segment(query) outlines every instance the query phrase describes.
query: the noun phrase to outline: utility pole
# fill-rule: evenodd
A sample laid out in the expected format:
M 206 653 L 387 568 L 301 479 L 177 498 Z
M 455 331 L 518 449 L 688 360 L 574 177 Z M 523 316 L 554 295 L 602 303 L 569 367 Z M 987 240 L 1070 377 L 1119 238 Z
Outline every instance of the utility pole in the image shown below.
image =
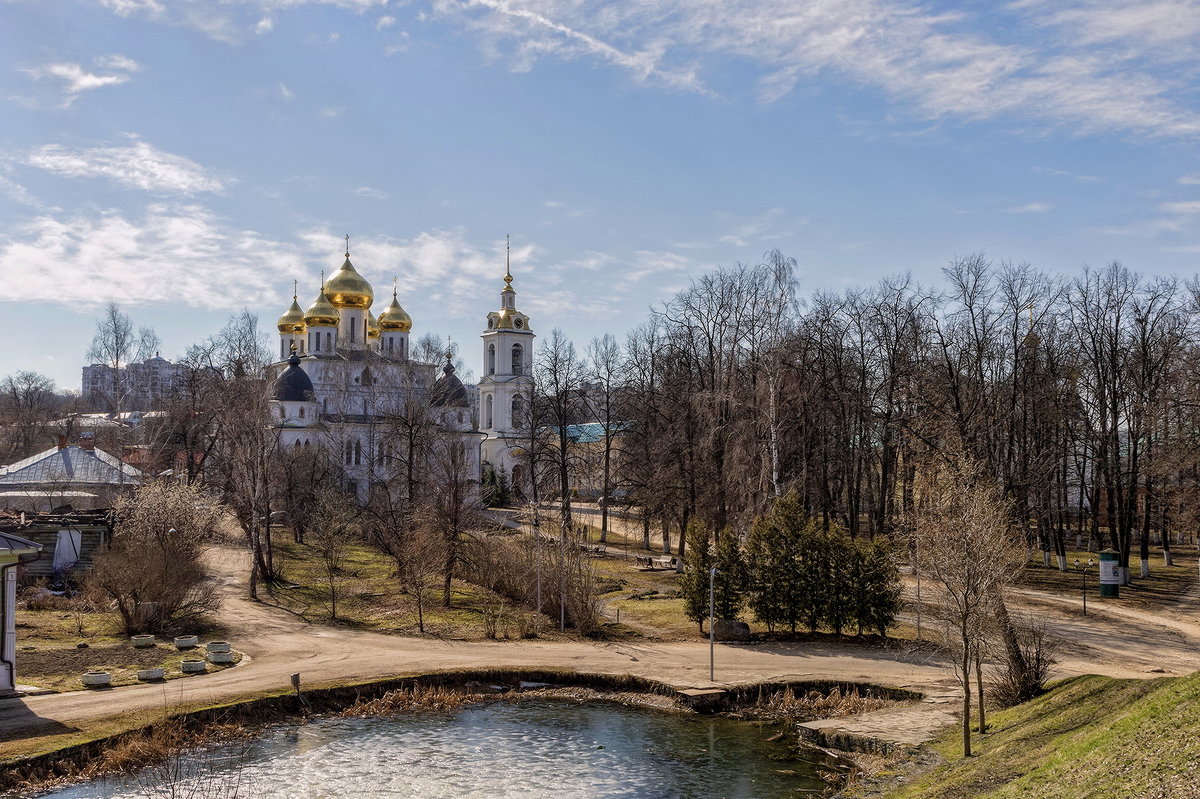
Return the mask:
M 710 662 L 710 682 L 715 682 L 715 640 L 714 617 L 715 577 L 718 572 L 718 568 L 714 566 L 710 568 L 709 615 Z

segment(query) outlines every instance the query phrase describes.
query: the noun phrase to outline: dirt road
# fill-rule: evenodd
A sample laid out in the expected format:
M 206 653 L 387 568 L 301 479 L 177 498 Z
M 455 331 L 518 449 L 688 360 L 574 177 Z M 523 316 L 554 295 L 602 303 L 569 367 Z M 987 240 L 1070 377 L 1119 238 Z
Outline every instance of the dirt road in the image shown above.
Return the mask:
M 504 667 L 564 668 L 593 673 L 630 674 L 659 680 L 677 687 L 708 687 L 708 646 L 699 642 L 468 642 L 399 637 L 310 624 L 286 611 L 244 598 L 245 551 L 225 547 L 214 554 L 211 565 L 226 598 L 222 613 L 233 630 L 232 645 L 249 656 L 241 666 L 218 673 L 160 684 L 0 700 L 0 741 L 65 730 L 82 721 L 190 702 L 217 702 L 257 691 L 287 686 L 291 673 L 300 672 L 305 683 L 358 680 L 442 669 Z M 1080 645 L 1060 654 L 1059 674 L 1099 673 L 1123 677 L 1147 677 L 1151 668 L 1167 668 L 1176 673 L 1190 672 L 1200 640 L 1200 621 L 1193 615 L 1168 625 L 1144 612 L 1104 607 L 1084 619 L 1056 606 L 1068 600 L 1026 592 L 1028 601 L 1045 605 L 1040 611 L 1056 635 L 1079 641 Z M 948 698 L 953 694 L 953 676 L 939 658 L 929 653 L 834 645 L 800 643 L 747 645 L 719 644 L 716 651 L 717 685 L 767 680 L 829 679 L 859 681 L 909 688 Z

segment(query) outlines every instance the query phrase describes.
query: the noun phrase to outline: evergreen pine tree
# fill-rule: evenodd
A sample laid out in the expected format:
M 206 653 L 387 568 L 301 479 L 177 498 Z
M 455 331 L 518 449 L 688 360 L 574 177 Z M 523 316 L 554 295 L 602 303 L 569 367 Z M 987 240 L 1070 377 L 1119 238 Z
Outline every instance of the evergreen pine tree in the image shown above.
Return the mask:
M 887 542 L 881 539 L 877 539 L 866 545 L 864 560 L 864 585 L 870 600 L 868 604 L 871 608 L 869 625 L 881 636 L 886 636 L 888 628 L 893 625 L 901 607 L 902 587 L 898 569 L 893 559 Z
M 493 472 L 493 483 L 495 491 L 495 497 L 494 506 L 507 507 L 511 504 L 511 482 L 509 474 L 502 464 L 499 470 Z
M 714 563 L 718 570 L 714 583 L 714 610 L 716 618 L 726 620 L 737 620 L 744 605 L 747 579 L 745 564 L 737 534 L 731 528 L 727 528 L 719 534 L 715 548 Z
M 704 631 L 704 621 L 709 615 L 709 571 L 713 563 L 709 531 L 699 520 L 692 518 L 686 530 L 686 550 L 683 575 L 680 584 L 680 592 L 684 602 L 684 610 L 686 617 L 698 623 L 700 631 Z
M 756 619 L 773 631 L 777 626 L 786 626 L 794 632 L 800 616 L 805 587 L 799 567 L 805 539 L 809 525 L 805 512 L 794 494 L 790 494 L 777 501 L 769 512 L 754 522 L 747 543 L 749 602 Z
M 856 541 L 851 539 L 840 530 L 834 529 L 823 534 L 827 568 L 827 578 L 824 584 L 824 609 L 823 618 L 824 624 L 836 634 L 840 635 L 845 627 L 853 622 L 855 618 L 854 572 L 856 565 L 858 547 Z

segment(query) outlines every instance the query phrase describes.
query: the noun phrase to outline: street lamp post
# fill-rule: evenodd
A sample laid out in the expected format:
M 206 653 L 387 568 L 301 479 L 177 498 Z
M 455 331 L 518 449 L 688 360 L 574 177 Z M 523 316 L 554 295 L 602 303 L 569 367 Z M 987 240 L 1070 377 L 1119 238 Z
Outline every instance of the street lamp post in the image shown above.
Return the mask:
M 922 637 L 922 617 L 921 594 L 921 580 L 920 571 L 917 564 L 917 546 L 916 539 L 914 538 L 909 540 L 911 570 L 916 579 L 916 636 L 919 642 Z
M 1081 576 L 1082 606 L 1083 615 L 1087 616 L 1087 580 L 1086 576 L 1087 570 L 1095 563 L 1090 557 L 1086 565 L 1081 563 L 1079 559 L 1075 559 L 1074 563 L 1076 567 L 1080 572 Z
M 710 682 L 715 682 L 715 640 L 714 619 L 715 577 L 718 572 L 718 568 L 714 565 L 710 570 L 709 575 L 710 579 L 709 604 L 709 628 L 710 650 Z

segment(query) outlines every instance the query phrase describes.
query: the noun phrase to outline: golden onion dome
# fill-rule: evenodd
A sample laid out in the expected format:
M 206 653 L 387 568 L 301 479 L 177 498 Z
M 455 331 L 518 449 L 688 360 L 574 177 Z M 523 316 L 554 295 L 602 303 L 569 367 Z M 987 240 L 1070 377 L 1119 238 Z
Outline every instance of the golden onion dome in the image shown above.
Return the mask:
M 379 338 L 381 331 L 380 324 L 372 312 L 368 308 L 367 319 L 367 334 L 368 338 Z
M 337 308 L 331 302 L 324 290 L 304 314 L 304 321 L 306 325 L 337 326 L 340 321 L 340 315 Z
M 412 320 L 408 313 L 401 307 L 394 292 L 392 301 L 379 317 L 379 326 L 384 330 L 392 331 L 409 332 L 412 327 Z
M 332 304 L 338 308 L 358 308 L 367 309 L 372 304 L 374 297 L 372 288 L 368 281 L 355 270 L 348 255 L 340 269 L 324 283 L 323 289 Z
M 280 333 L 301 333 L 305 332 L 305 326 L 304 313 L 298 303 L 296 296 L 294 294 L 292 304 L 284 314 L 278 319 L 277 326 Z

